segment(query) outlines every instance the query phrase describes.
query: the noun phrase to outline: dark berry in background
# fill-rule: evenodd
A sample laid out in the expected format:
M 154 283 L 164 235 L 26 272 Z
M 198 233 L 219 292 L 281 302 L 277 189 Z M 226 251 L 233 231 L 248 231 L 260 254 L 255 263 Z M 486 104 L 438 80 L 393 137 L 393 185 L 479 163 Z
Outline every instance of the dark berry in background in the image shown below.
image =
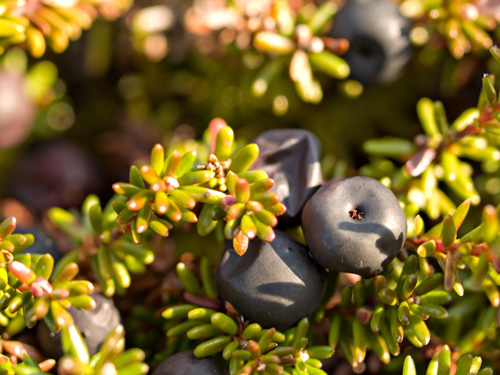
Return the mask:
M 73 307 L 68 310 L 72 316 L 76 325 L 80 331 L 88 347 L 91 356 L 97 353 L 100 346 L 114 328 L 120 324 L 120 315 L 112 299 L 97 293 L 91 294 L 96 303 L 96 308 L 88 310 L 78 309 Z M 37 324 L 37 337 L 39 342 L 39 346 L 47 357 L 51 358 L 60 358 L 63 354 L 61 343 L 61 334 L 51 332 L 45 323 L 42 321 Z
M 87 195 L 91 193 L 97 193 L 100 189 L 100 173 L 95 161 L 86 151 L 76 144 L 68 140 L 60 140 L 38 144 L 24 154 L 14 168 L 12 183 L 10 187 L 11 195 L 28 207 L 39 213 L 56 206 L 64 208 L 79 207 Z
M 271 242 L 266 242 L 256 239 L 251 241 L 247 252 L 242 256 L 238 255 L 232 248 L 232 241 L 228 245 L 216 272 L 216 288 L 219 295 L 223 300 L 230 302 L 235 309 L 246 319 L 267 328 L 275 327 L 279 330 L 287 329 L 304 317 L 310 317 L 318 307 L 323 293 L 323 279 L 321 271 L 309 254 L 308 249 L 280 230 L 276 230 L 276 238 Z
M 307 243 L 314 258 L 324 267 L 330 270 L 344 272 L 355 273 L 365 277 L 370 277 L 382 272 L 384 268 L 401 250 L 406 238 L 407 230 L 407 224 L 405 215 L 396 197 L 391 190 L 377 180 L 366 177 L 352 177 L 346 178 L 332 179 L 324 184 L 307 203 L 302 214 L 302 225 Z
M 331 37 L 348 39 L 349 43 L 349 49 L 343 57 L 351 68 L 351 78 L 367 83 L 372 82 L 381 83 L 393 81 L 397 78 L 411 56 L 411 42 L 409 38 L 409 33 L 411 25 L 410 21 L 399 13 L 398 3 L 390 0 L 348 0 L 335 16 L 330 33 Z
M 30 133 L 35 113 L 35 105 L 27 96 L 24 86 L 25 82 L 23 76 L 0 70 L 0 150 L 4 148 L 12 147 L 23 141 Z
M 34 235 L 35 240 L 34 244 L 27 249 L 23 251 L 23 253 L 40 254 L 44 254 L 49 253 L 54 259 L 54 264 L 61 258 L 61 254 L 54 241 L 44 229 L 40 226 L 23 227 L 17 226 L 15 232 L 16 233 L 25 234 L 29 233 Z
M 151 375 L 193 375 L 197 374 L 216 375 L 228 375 L 228 366 L 219 358 L 214 357 L 198 358 L 195 357 L 192 350 L 189 350 L 180 352 L 166 358 Z
M 300 224 L 300 215 L 306 202 L 323 182 L 321 168 L 319 160 L 321 151 L 321 146 L 316 136 L 307 130 L 297 129 L 279 129 L 267 131 L 259 135 L 254 141 L 259 147 L 259 156 L 252 166 L 252 169 L 264 170 L 276 183 L 271 191 L 277 192 L 288 211 L 278 218 L 280 225 L 286 225 L 291 226 Z

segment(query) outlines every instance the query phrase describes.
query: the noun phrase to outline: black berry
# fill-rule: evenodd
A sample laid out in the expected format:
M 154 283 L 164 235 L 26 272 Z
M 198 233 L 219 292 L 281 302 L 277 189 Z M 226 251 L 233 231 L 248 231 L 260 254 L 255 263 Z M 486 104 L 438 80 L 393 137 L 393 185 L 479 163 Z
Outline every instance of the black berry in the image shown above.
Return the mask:
M 304 317 L 310 317 L 318 307 L 322 296 L 323 288 L 323 282 L 322 273 L 308 253 L 308 249 L 280 230 L 276 230 L 276 238 L 271 242 L 266 242 L 259 240 L 251 240 L 247 253 L 240 257 L 232 248 L 232 243 L 229 242 L 216 273 L 216 289 L 221 298 L 231 303 L 236 310 L 247 320 L 257 323 L 266 328 L 274 327 L 280 330 L 287 329 Z
M 364 177 L 354 177 L 350 178 L 333 179 L 325 183 L 313 196 L 305 206 L 302 216 L 302 224 L 306 240 L 313 256 L 323 267 L 335 271 L 355 273 L 365 277 L 369 277 L 382 272 L 384 268 L 400 251 L 406 238 L 407 226 L 406 217 L 396 197 L 391 190 L 375 179 Z
M 192 375 L 196 374 L 219 375 L 228 375 L 227 365 L 224 364 L 222 360 L 212 357 L 200 358 L 196 358 L 191 350 L 180 352 L 170 356 L 163 361 L 151 375 Z
M 267 131 L 258 136 L 254 141 L 259 147 L 259 156 L 251 168 L 263 170 L 276 182 L 272 190 L 276 192 L 280 197 L 287 210 L 279 219 L 279 223 L 289 226 L 300 224 L 300 216 L 306 202 L 323 182 L 319 160 L 321 151 L 319 142 L 315 135 L 306 130 L 298 129 L 279 129 Z
M 100 190 L 100 173 L 95 162 L 87 152 L 76 144 L 67 140 L 40 143 L 27 151 L 15 167 L 11 188 L 11 196 L 17 199 L 24 204 L 39 213 L 53 207 L 79 207 L 87 194 L 96 193 Z
M 380 83 L 394 81 L 411 57 L 411 43 L 409 37 L 409 33 L 411 25 L 410 21 L 399 13 L 397 2 L 389 0 L 349 0 L 339 11 L 334 18 L 330 36 L 335 37 L 341 37 L 349 40 L 349 48 L 344 57 L 351 69 L 351 77 L 362 82 L 376 82 Z

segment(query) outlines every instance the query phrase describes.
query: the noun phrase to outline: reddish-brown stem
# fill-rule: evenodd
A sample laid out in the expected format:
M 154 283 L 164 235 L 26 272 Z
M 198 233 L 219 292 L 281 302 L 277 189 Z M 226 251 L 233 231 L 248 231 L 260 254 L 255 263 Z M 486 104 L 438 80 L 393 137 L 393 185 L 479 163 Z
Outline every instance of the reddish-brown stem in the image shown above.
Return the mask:
M 221 303 L 220 303 L 216 300 L 210 299 L 205 297 L 199 296 L 193 294 L 188 292 L 184 292 L 183 294 L 183 298 L 188 302 L 201 307 L 208 308 L 218 311 L 224 311 L 224 308 Z

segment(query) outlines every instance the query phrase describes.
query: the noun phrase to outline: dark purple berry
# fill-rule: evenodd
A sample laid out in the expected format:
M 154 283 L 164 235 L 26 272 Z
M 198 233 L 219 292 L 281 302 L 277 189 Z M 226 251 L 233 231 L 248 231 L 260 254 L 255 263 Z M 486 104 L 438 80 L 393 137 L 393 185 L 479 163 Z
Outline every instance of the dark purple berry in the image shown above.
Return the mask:
M 411 54 L 411 43 L 409 36 L 411 25 L 410 21 L 400 14 L 397 2 L 389 0 L 349 0 L 339 11 L 334 18 L 330 36 L 337 38 L 341 37 L 349 40 L 349 49 L 343 57 L 350 66 L 352 78 L 366 83 L 373 82 L 382 83 L 392 81 L 396 79 L 410 58 Z
M 271 191 L 276 192 L 280 197 L 287 210 L 279 219 L 279 223 L 289 226 L 299 225 L 301 212 L 306 202 L 323 182 L 323 178 L 319 161 L 321 150 L 320 144 L 316 136 L 307 130 L 297 129 L 278 129 L 267 131 L 258 136 L 254 141 L 259 147 L 259 156 L 252 166 L 252 169 L 264 170 L 276 183 Z
M 274 327 L 279 330 L 284 330 L 292 326 L 304 317 L 310 317 L 318 307 L 323 293 L 323 280 L 321 271 L 309 254 L 308 249 L 280 230 L 276 230 L 276 238 L 271 242 L 265 242 L 257 239 L 251 241 L 247 252 L 242 256 L 238 255 L 232 248 L 232 243 L 229 242 L 216 273 L 216 288 L 219 295 L 222 299 L 229 302 L 246 319 L 267 328 Z
M 120 316 L 119 312 L 115 306 L 113 300 L 95 292 L 92 296 L 96 303 L 95 309 L 85 310 L 72 307 L 68 310 L 72 316 L 74 321 L 86 343 L 91 356 L 97 353 L 101 345 L 113 329 L 120 324 Z M 61 343 L 61 334 L 50 331 L 44 321 L 37 324 L 37 336 L 40 348 L 48 357 L 57 359 L 63 355 Z
M 195 357 L 192 350 L 182 351 L 166 358 L 157 368 L 152 375 L 192 375 L 196 374 L 217 375 L 228 375 L 228 367 L 221 359 L 213 357 L 199 358 Z
M 302 225 L 307 243 L 314 258 L 325 268 L 334 271 L 355 273 L 365 277 L 369 277 L 382 272 L 384 268 L 401 250 L 406 239 L 407 227 L 406 217 L 396 197 L 391 190 L 377 180 L 366 177 L 352 177 L 346 178 L 332 179 L 324 184 L 307 203 L 302 214 Z
M 100 187 L 99 171 L 94 161 L 86 151 L 71 141 L 63 140 L 38 144 L 27 152 L 21 159 L 15 167 L 11 189 L 11 195 L 30 208 L 40 213 L 52 207 L 79 207 L 86 196 L 91 193 L 97 193 Z

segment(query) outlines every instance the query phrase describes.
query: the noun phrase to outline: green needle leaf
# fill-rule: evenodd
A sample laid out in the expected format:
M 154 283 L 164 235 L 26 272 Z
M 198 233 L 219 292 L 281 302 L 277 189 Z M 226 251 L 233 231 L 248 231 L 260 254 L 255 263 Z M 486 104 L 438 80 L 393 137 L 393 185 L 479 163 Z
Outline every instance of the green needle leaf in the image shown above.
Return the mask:
M 183 155 L 174 176 L 178 177 L 183 175 L 191 170 L 194 163 L 195 163 L 197 156 L 195 152 L 194 151 L 192 152 L 188 152 Z
M 203 324 L 195 326 L 186 332 L 187 337 L 192 340 L 198 340 L 210 338 L 214 337 L 221 334 L 221 331 L 215 327 L 211 324 Z
M 385 304 L 390 305 L 396 305 L 397 303 L 397 295 L 395 291 L 389 288 L 383 288 L 379 293 L 379 297 L 381 301 Z
M 403 372 L 402 375 L 417 375 L 416 368 L 413 360 L 411 356 L 407 356 L 405 359 L 403 368 Z
M 213 326 L 221 331 L 230 335 L 235 335 L 238 331 L 238 326 L 236 322 L 226 314 L 218 312 L 211 315 L 210 320 Z
M 325 26 L 332 18 L 337 12 L 338 6 L 334 3 L 328 2 L 321 4 L 311 18 L 308 20 L 307 24 L 311 30 L 312 34 L 315 35 L 322 30 Z
M 248 340 L 255 338 L 262 330 L 262 327 L 257 323 L 253 323 L 249 325 L 243 330 L 242 337 L 243 339 Z
M 84 364 L 88 364 L 90 359 L 88 350 L 86 345 L 78 329 L 75 325 L 70 325 L 62 327 L 61 339 L 62 341 L 63 352 L 67 355 L 77 358 L 79 362 Z
M 434 103 L 430 99 L 426 98 L 421 98 L 417 104 L 417 113 L 425 133 L 431 137 L 436 138 L 442 138 L 436 121 L 435 114 Z
M 164 166 L 165 152 L 163 146 L 158 143 L 153 146 L 151 153 L 150 160 L 150 165 L 158 176 L 161 176 L 163 171 Z
M 452 252 L 448 252 L 446 256 L 446 260 L 444 272 L 444 289 L 448 292 L 452 290 L 454 286 L 457 279 L 456 280 L 457 272 L 457 267 L 456 263 L 455 258 Z
M 207 297 L 214 300 L 216 294 L 214 276 L 213 272 L 212 267 L 208 258 L 209 257 L 202 257 L 200 264 L 200 275 L 204 291 Z
M 245 179 L 251 184 L 255 183 L 261 180 L 267 179 L 268 178 L 268 174 L 264 171 L 260 170 L 249 170 L 251 171 L 247 171 L 239 173 L 238 176 Z
M 363 143 L 363 151 L 369 154 L 378 156 L 393 157 L 399 157 L 415 153 L 415 146 L 413 142 L 409 140 L 402 138 L 383 138 L 379 139 L 372 139 L 368 140 Z
M 483 225 L 481 231 L 482 239 L 487 243 L 492 243 L 496 239 L 498 235 L 499 223 L 498 215 L 496 210 L 494 206 L 490 205 L 486 205 L 483 209 L 482 216 L 482 221 Z
M 200 185 L 205 183 L 215 176 L 215 173 L 211 171 L 207 170 L 198 170 L 200 171 L 195 171 L 189 172 L 177 178 L 180 185 Z
M 257 144 L 248 144 L 240 149 L 234 156 L 231 163 L 229 170 L 237 174 L 247 171 L 248 169 L 253 163 L 257 158 L 259 154 L 259 148 Z
M 421 296 L 428 293 L 433 290 L 442 285 L 444 277 L 445 276 L 441 273 L 436 273 L 434 274 L 429 276 L 416 287 L 414 291 L 414 295 Z
M 331 320 L 328 338 L 328 343 L 330 347 L 334 348 L 337 346 L 339 339 L 342 320 L 340 314 L 334 314 Z
M 452 216 L 454 222 L 457 230 L 458 230 L 465 219 L 469 210 L 471 203 L 471 198 L 467 199 L 459 205 L 455 211 Z
M 250 198 L 250 186 L 248 182 L 244 179 L 239 179 L 236 184 L 235 189 L 235 196 L 238 202 L 243 203 L 247 202 Z
M 140 172 L 139 168 L 133 165 L 130 169 L 129 175 L 129 179 L 130 183 L 140 189 L 144 189 L 145 187 L 144 181 Z
M 448 345 L 444 345 L 441 349 L 441 351 L 438 358 L 438 370 L 437 374 L 440 375 L 448 375 L 450 374 L 451 362 L 451 351 Z
M 419 215 L 417 215 L 414 220 L 415 235 L 417 236 L 417 237 L 422 235 L 425 231 L 425 225 L 423 220 L 421 216 Z
M 478 375 L 493 375 L 493 370 L 490 368 L 486 368 L 481 370 L 478 372 Z
M 385 310 L 383 306 L 377 306 L 374 311 L 370 322 L 370 327 L 372 331 L 376 333 L 380 331 L 381 326 L 384 324 L 385 314 Z
M 234 339 L 234 340 L 227 344 L 223 350 L 222 355 L 225 360 L 229 360 L 231 359 L 233 354 L 238 348 L 239 347 L 239 343 L 237 339 Z
M 271 343 L 274 337 L 275 331 L 277 331 L 273 328 L 270 329 L 264 330 L 263 329 L 263 333 L 259 339 L 258 343 L 258 347 L 260 351 L 260 352 L 264 352 L 265 350 Z M 300 321 L 299 324 L 300 326 Z
M 404 302 L 401 302 L 398 308 L 398 316 L 399 320 L 403 325 L 407 325 L 410 324 L 410 310 L 409 305 L 407 301 L 402 301 Z
M 386 323 L 381 326 L 380 332 L 381 336 L 385 342 L 390 353 L 394 356 L 398 356 L 400 352 L 400 348 L 398 343 L 394 338 L 391 332 L 391 330 L 390 325 Z
M 457 234 L 456 231 L 455 223 L 450 215 L 446 215 L 443 219 L 442 223 L 443 223 L 441 234 L 443 245 L 444 247 L 448 247 L 454 243 L 456 239 Z
M 233 148 L 234 137 L 234 133 L 232 127 L 227 126 L 219 130 L 217 134 L 216 141 L 216 145 L 214 154 L 215 154 L 219 161 L 224 161 L 228 160 L 231 156 Z
M 47 281 L 50 277 L 52 273 L 54 266 L 54 261 L 53 257 L 49 254 L 43 254 L 37 262 L 36 265 L 34 269 L 37 276 L 37 277 L 41 277 L 47 279 Z
M 497 62 L 500 63 L 500 48 L 498 46 L 494 45 L 495 46 L 490 47 L 489 51 Z
M 307 352 L 311 358 L 320 359 L 325 359 L 329 358 L 333 355 L 335 351 L 332 347 L 328 346 L 312 346 L 307 349 Z
M 422 304 L 420 305 L 427 315 L 433 318 L 440 319 L 445 319 L 449 316 L 447 311 L 444 307 L 434 304 Z
M 410 274 L 406 279 L 403 285 L 402 292 L 402 296 L 404 299 L 408 299 L 412 294 L 414 290 L 417 283 L 417 275 L 415 274 Z
M 5 219 L 0 223 L 0 239 L 8 236 L 13 233 L 16 227 L 17 222 L 15 217 L 9 217 Z M 61 220 L 64 220 L 64 213 L 59 213 L 57 212 L 61 218 Z M 68 220 L 72 221 L 72 217 Z M 64 221 L 68 221 L 67 219 Z
M 327 51 L 315 53 L 310 53 L 307 55 L 312 66 L 315 70 L 320 71 L 338 79 L 344 79 L 348 77 L 350 73 L 350 68 L 346 61 L 334 54 Z
M 208 308 L 206 308 L 199 307 L 192 310 L 188 312 L 188 318 L 192 320 L 202 320 L 208 322 L 210 322 L 211 316 L 216 313 L 216 311 Z
M 431 335 L 429 330 L 424 320 L 421 319 L 413 314 L 410 314 L 410 322 L 409 326 L 411 330 L 412 330 L 419 342 L 423 344 L 423 345 L 427 345 L 429 343 Z
M 435 101 L 434 103 L 435 117 L 438 128 L 441 134 L 442 134 L 446 135 L 449 127 L 444 107 L 442 102 L 440 101 Z
M 213 355 L 223 350 L 228 343 L 232 341 L 231 336 L 218 336 L 202 343 L 197 346 L 194 350 L 194 355 L 198 358 L 202 358 Z
M 118 368 L 117 375 L 143 375 L 147 374 L 149 370 L 149 366 L 147 364 L 143 363 L 134 363 L 124 367 Z
M 198 280 L 194 273 L 190 270 L 188 268 L 183 262 L 179 262 L 176 267 L 177 274 L 182 285 L 187 292 L 194 294 L 199 294 L 201 288 Z
M 500 306 L 500 293 L 497 286 L 493 282 L 490 278 L 484 278 L 481 283 L 481 287 L 484 292 L 488 298 L 492 306 L 496 307 Z
M 389 309 L 389 313 L 390 331 L 392 336 L 395 341 L 399 343 L 403 341 L 404 335 L 404 331 L 403 326 L 399 319 L 398 309 L 394 307 Z M 386 325 L 381 326 L 385 328 Z
M 482 79 L 482 87 L 483 91 L 485 94 L 487 99 L 491 109 L 496 109 L 497 95 L 494 85 L 494 76 L 490 76 L 489 74 L 484 74 L 483 78 Z
M 162 316 L 166 319 L 176 319 L 187 318 L 188 312 L 196 308 L 196 306 L 191 304 L 181 304 L 183 305 L 179 305 L 168 307 L 167 309 L 162 312 Z
M 420 300 L 421 304 L 428 304 L 428 303 L 432 304 L 443 305 L 451 301 L 451 295 L 447 292 L 443 290 L 433 290 L 429 292 L 424 294 L 425 295 L 420 296 Z
M 362 363 L 364 360 L 366 355 L 367 343 L 366 336 L 364 330 L 364 326 L 356 316 L 352 322 L 353 345 L 353 349 L 354 359 L 357 363 Z
M 470 368 L 472 364 L 472 354 L 468 353 L 460 357 L 458 362 L 457 367 L 456 375 L 470 375 Z
M 206 322 L 198 320 L 188 320 L 186 321 L 178 324 L 167 330 L 167 337 L 173 337 L 178 336 L 184 334 L 192 328 L 202 324 L 205 324 Z

